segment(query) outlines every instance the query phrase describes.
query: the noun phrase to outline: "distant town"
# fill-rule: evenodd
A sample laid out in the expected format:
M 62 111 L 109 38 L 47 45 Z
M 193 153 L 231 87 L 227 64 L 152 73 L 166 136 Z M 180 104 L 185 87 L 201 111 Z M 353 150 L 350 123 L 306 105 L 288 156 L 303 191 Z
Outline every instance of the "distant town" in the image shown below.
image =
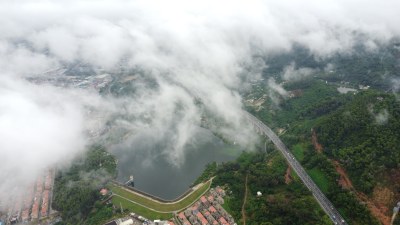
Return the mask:
M 10 205 L 6 213 L 5 224 L 17 224 L 22 223 L 27 224 L 32 223 L 39 224 L 50 224 L 55 215 L 57 215 L 57 212 L 51 209 L 51 203 L 54 180 L 55 171 L 52 169 L 48 169 L 43 176 L 39 176 L 34 184 L 31 185 L 26 191 L 24 195 L 12 200 Z

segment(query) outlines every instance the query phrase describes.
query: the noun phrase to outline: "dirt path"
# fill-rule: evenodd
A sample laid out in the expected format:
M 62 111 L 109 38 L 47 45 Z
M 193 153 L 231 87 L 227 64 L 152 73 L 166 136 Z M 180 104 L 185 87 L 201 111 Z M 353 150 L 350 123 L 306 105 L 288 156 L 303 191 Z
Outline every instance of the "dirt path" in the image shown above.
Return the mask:
M 286 184 L 290 184 L 292 181 L 291 172 L 291 168 L 289 165 L 288 167 L 285 174 L 285 182 Z
M 246 174 L 245 183 L 245 194 L 243 203 L 241 212 L 242 214 L 243 225 L 246 225 L 246 217 L 245 206 L 247 201 L 248 189 L 248 174 Z
M 393 225 L 394 222 L 398 213 L 394 213 L 391 219 L 391 221 L 390 225 Z

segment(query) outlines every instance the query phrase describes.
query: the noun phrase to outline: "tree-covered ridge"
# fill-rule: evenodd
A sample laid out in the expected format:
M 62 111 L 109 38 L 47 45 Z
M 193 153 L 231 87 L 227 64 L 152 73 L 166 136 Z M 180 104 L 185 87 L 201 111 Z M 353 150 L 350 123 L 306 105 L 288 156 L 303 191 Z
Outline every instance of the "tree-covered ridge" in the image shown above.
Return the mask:
M 246 224 L 262 225 L 297 224 L 331 224 L 330 220 L 321 209 L 308 190 L 296 179 L 287 184 L 285 182 L 285 174 L 288 166 L 278 152 L 273 152 L 268 155 L 264 153 L 254 153 L 244 152 L 236 161 L 225 163 L 218 165 L 213 185 L 217 185 L 224 186 L 227 190 L 228 196 L 224 198 L 226 202 L 224 206 L 234 217 L 236 221 L 243 220 L 241 212 L 245 190 L 245 177 L 248 176 L 248 193 L 247 202 L 245 206 L 246 219 Z M 259 190 L 263 196 L 256 197 Z
M 60 212 L 63 219 L 62 224 L 74 225 L 79 224 L 98 224 L 98 222 L 111 217 L 113 213 L 112 209 L 96 202 L 100 201 L 101 197 L 98 190 L 108 181 L 116 175 L 116 161 L 114 157 L 106 151 L 105 147 L 99 146 L 92 146 L 88 151 L 84 157 L 77 159 L 73 165 L 66 171 L 58 171 L 55 180 L 53 195 L 53 200 L 52 207 Z M 89 212 L 94 217 L 85 222 L 88 218 Z M 101 213 L 94 213 L 93 210 L 99 212 Z
M 303 46 L 299 45 L 294 46 L 290 52 L 273 54 L 266 58 L 265 61 L 268 66 L 263 70 L 263 78 L 273 77 L 279 81 L 283 81 L 281 75 L 284 70 L 289 64 L 294 63 L 296 69 L 301 68 L 311 68 L 319 72 L 324 73 L 323 78 L 331 82 L 338 82 L 343 81 L 355 84 L 368 85 L 374 88 L 386 91 L 392 89 L 392 78 L 400 78 L 400 73 L 398 61 L 400 57 L 400 41 L 394 40 L 387 44 L 378 46 L 373 50 L 369 49 L 364 46 L 357 46 L 349 52 L 336 53 L 328 57 L 322 58 L 317 58 L 308 49 Z
M 317 125 L 317 131 L 320 141 L 324 146 L 324 150 L 328 155 L 337 159 L 347 168 L 357 188 L 369 194 L 376 184 L 382 180 L 382 176 L 378 175 L 394 169 L 399 169 L 400 165 L 400 103 L 394 95 L 370 91 L 368 92 L 362 92 L 355 96 L 353 100 L 331 115 L 327 117 Z
M 358 90 L 356 94 L 353 93 L 341 94 L 335 89 L 342 84 L 326 82 L 321 78 L 316 78 L 305 78 L 299 81 L 286 83 L 284 86 L 289 93 L 295 90 L 301 91 L 301 95 L 282 100 L 279 108 L 274 107 L 271 102 L 267 100 L 264 104 L 262 109 L 257 111 L 250 107 L 249 110 L 265 122 L 275 128 L 275 131 L 281 132 L 281 138 L 305 168 L 311 177 L 337 208 L 345 218 L 349 224 L 380 224 L 377 220 L 372 217 L 365 204 L 359 200 L 356 194 L 351 190 L 343 189 L 339 182 L 339 174 L 334 166 L 332 154 L 319 154 L 312 144 L 312 133 L 313 129 L 317 135 L 319 142 L 321 136 L 318 129 L 327 119 L 341 111 L 354 101 L 369 93 L 377 93 L 376 99 L 377 103 L 371 108 L 370 106 L 368 116 L 372 123 L 377 123 L 376 118 L 382 119 L 386 112 L 380 109 L 378 103 L 385 100 L 384 96 L 391 96 L 392 101 L 387 104 L 392 104 L 396 102 L 394 96 L 377 91 L 366 90 Z M 327 147 L 323 144 L 323 148 Z

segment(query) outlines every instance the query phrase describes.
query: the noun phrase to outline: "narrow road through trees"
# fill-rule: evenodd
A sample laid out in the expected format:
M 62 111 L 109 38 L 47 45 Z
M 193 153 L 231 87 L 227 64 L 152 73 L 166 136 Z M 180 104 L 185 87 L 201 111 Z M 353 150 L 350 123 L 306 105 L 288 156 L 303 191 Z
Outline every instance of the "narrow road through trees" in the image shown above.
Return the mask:
M 245 191 L 244 200 L 242 206 L 242 215 L 243 225 L 246 225 L 246 213 L 245 208 L 247 200 L 248 192 L 248 173 L 246 174 L 245 183 Z

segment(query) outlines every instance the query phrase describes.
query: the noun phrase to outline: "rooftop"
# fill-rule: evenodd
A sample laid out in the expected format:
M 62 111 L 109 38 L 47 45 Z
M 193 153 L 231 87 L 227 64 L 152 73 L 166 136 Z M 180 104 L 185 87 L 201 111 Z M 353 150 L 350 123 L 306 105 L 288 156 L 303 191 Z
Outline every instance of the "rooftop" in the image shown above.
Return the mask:
M 208 223 L 208 222 L 203 215 L 199 212 L 196 214 L 199 219 L 203 225 L 207 225 Z
M 219 220 L 222 225 L 228 225 L 229 224 L 225 219 L 224 217 L 220 217 Z

